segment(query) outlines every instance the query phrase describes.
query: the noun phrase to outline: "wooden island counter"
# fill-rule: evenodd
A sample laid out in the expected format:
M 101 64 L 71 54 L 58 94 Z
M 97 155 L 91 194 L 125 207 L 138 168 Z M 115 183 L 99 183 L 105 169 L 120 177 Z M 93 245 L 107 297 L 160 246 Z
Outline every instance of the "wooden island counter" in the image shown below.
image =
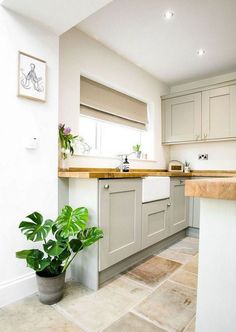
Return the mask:
M 221 331 L 231 332 L 236 331 L 236 264 L 236 178 L 213 178 L 209 179 L 191 180 L 185 182 L 185 192 L 186 196 L 200 197 L 200 230 L 199 253 L 199 268 L 197 304 L 196 332 L 223 332 Z

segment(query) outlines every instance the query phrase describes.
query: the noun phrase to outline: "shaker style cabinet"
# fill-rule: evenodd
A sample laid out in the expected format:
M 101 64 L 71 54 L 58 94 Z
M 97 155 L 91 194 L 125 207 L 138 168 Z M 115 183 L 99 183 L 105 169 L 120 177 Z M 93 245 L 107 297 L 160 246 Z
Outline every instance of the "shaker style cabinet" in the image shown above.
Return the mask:
M 188 227 L 188 199 L 185 195 L 185 180 L 181 179 L 171 179 L 170 198 L 171 202 L 170 215 L 170 235 L 174 234 Z
M 189 226 L 195 228 L 200 228 L 200 198 L 196 197 L 190 197 L 188 198 L 189 202 L 189 214 L 188 212 L 189 218 Z
M 219 140 L 231 139 L 236 138 L 236 85 L 229 85 L 217 88 L 210 88 L 206 90 L 177 97 L 169 97 L 162 100 L 162 137 L 163 144 L 175 144 L 183 142 L 189 142 Z
M 166 143 L 177 142 L 192 141 L 201 140 L 201 93 L 195 93 L 187 95 L 174 98 L 167 99 L 162 101 L 162 114 L 163 120 L 162 124 L 163 128 L 163 142 Z
M 165 199 L 156 201 L 142 204 L 142 249 L 154 244 L 168 237 L 170 232 L 169 221 L 170 216 L 169 212 L 170 208 L 170 203 L 169 199 Z
M 236 137 L 236 85 L 231 85 L 233 86 L 228 86 L 209 90 L 202 92 L 202 127 L 203 139 L 207 140 L 214 139 L 227 138 Z
M 104 230 L 104 238 L 99 243 L 99 270 L 101 271 L 118 262 L 141 250 L 141 225 L 142 203 L 142 179 L 117 179 L 107 180 L 99 180 L 99 226 Z

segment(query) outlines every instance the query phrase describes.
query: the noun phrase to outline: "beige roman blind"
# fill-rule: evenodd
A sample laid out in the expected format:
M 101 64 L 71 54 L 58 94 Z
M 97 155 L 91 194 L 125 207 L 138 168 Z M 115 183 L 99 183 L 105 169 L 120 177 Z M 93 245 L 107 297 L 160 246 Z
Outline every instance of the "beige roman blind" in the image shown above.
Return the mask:
M 147 104 L 129 96 L 96 82 L 81 76 L 80 97 L 80 110 L 81 114 L 108 121 L 126 125 L 134 127 L 140 129 L 145 129 L 148 121 L 147 110 Z

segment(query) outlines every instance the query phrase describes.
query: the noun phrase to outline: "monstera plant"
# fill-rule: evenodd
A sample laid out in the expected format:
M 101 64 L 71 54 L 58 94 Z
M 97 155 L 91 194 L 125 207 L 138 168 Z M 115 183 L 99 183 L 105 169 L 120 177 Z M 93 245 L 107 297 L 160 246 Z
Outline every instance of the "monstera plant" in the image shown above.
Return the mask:
M 56 220 L 54 221 L 50 219 L 43 220 L 43 216 L 39 213 L 35 212 L 27 216 L 25 220 L 20 223 L 19 227 L 28 240 L 35 242 L 42 242 L 42 249 L 34 248 L 16 252 L 16 257 L 27 261 L 27 266 L 35 270 L 39 289 L 39 298 L 42 303 L 51 304 L 56 302 L 61 299 L 63 292 L 65 276 L 66 271 L 78 253 L 85 248 L 88 247 L 103 237 L 103 232 L 100 228 L 94 227 L 87 227 L 88 219 L 88 210 L 84 206 L 73 210 L 71 206 L 65 206 Z M 50 293 L 48 290 L 48 283 L 50 283 Z M 58 288 L 62 289 L 58 295 Z M 52 291 L 55 286 L 55 292 Z

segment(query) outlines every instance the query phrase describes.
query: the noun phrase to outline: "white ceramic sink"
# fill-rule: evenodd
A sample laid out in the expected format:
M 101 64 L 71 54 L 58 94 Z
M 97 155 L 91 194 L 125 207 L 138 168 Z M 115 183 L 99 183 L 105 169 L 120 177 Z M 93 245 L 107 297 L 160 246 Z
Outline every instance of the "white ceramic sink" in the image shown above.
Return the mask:
M 170 197 L 170 178 L 168 177 L 153 177 L 149 176 L 151 177 L 146 177 L 142 179 L 142 201 L 143 203 L 163 199 Z

